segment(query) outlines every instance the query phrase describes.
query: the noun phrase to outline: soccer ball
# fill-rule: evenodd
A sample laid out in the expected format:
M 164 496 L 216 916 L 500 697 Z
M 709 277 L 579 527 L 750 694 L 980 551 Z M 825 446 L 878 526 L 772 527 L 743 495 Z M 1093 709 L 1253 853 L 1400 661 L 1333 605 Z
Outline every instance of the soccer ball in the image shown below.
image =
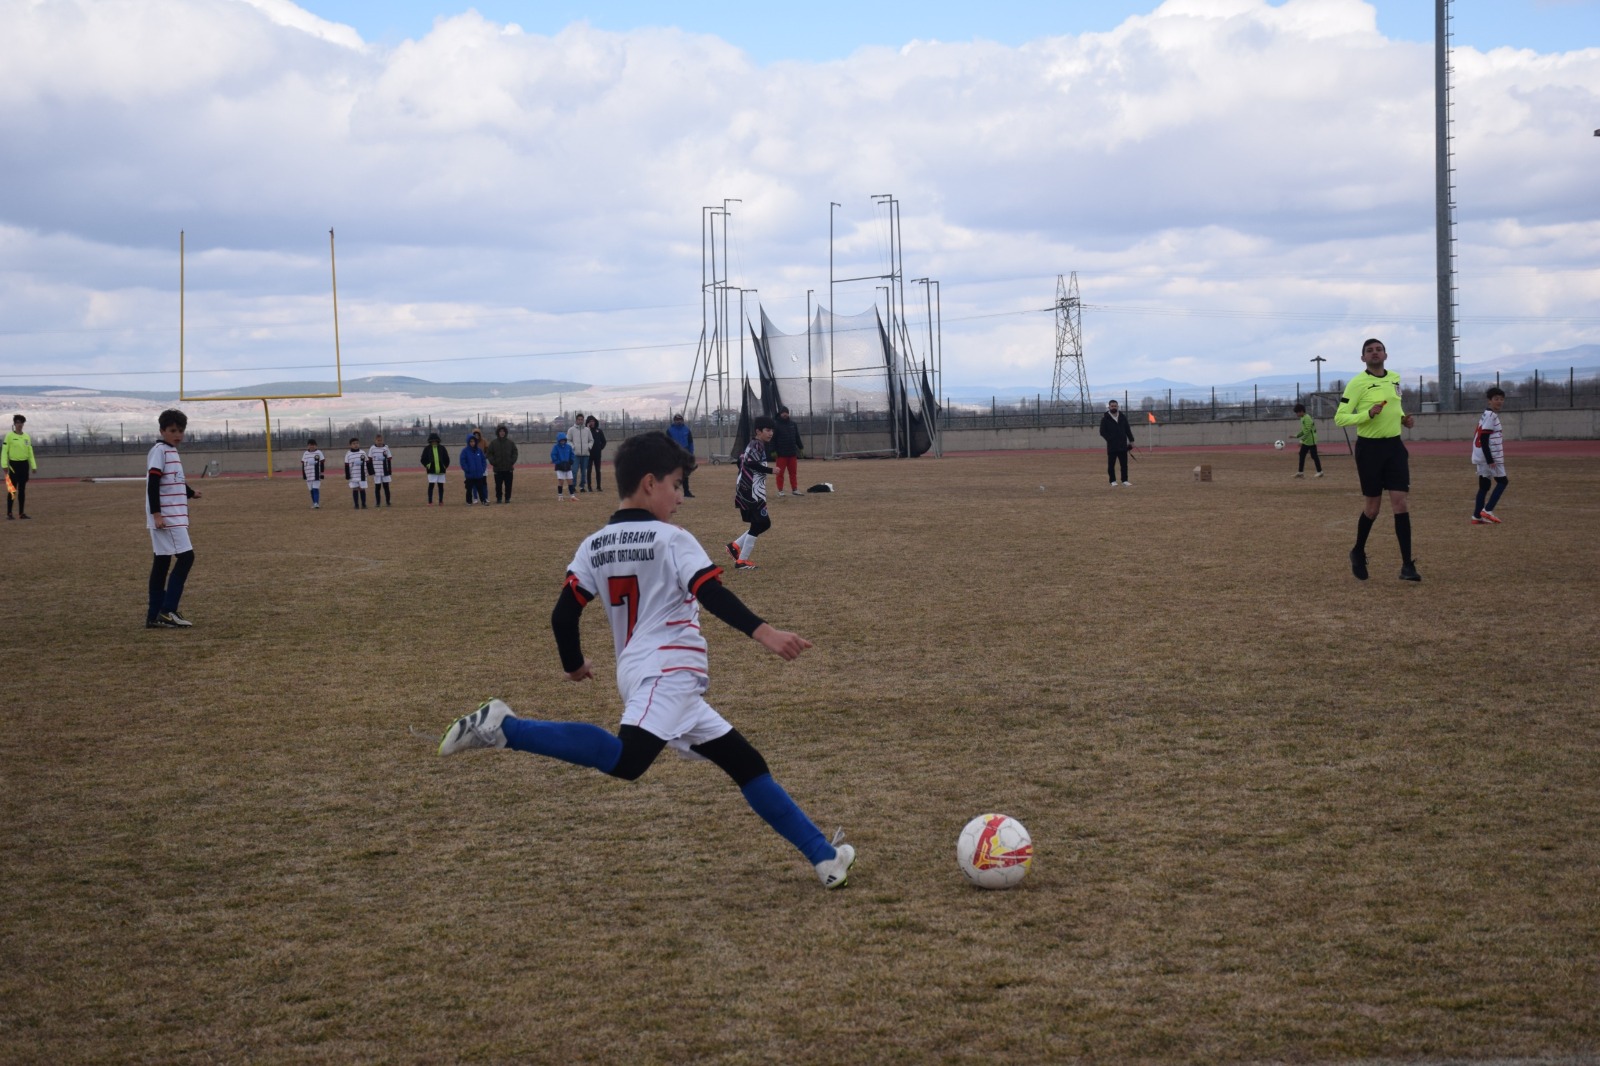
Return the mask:
M 1278 440 L 1274 442 L 1274 448 L 1278 450 L 1282 450 L 1285 446 L 1285 442 L 1282 440 Z
M 1033 856 L 1032 838 L 1022 823 L 1004 814 L 982 814 L 968 822 L 959 835 L 956 847 L 958 865 L 970 881 L 984 889 L 1000 889 L 1012 887 L 1021 882 L 1026 874 Z

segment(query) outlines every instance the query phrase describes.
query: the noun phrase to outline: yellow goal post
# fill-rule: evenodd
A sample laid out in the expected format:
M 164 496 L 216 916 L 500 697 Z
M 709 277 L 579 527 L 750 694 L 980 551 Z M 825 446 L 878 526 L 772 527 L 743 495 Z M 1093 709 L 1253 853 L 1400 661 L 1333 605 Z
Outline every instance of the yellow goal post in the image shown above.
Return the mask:
M 262 402 L 265 421 L 266 477 L 273 477 L 272 432 L 269 401 L 296 399 L 329 399 L 342 397 L 342 366 L 339 334 L 335 240 L 334 229 L 329 229 L 330 264 L 335 354 L 336 392 L 260 395 L 194 396 L 187 394 L 185 384 L 186 362 L 185 336 L 186 292 L 186 234 L 180 230 L 180 379 L 179 399 L 185 402 L 235 402 L 243 400 L 258 400 Z

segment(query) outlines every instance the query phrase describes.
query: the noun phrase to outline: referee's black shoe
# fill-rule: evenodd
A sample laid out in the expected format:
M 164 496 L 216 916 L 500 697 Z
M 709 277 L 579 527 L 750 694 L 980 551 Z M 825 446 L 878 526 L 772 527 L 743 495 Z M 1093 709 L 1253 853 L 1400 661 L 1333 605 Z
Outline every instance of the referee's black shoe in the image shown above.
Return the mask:
M 1399 579 L 1406 581 L 1419 582 L 1422 580 L 1415 566 L 1415 560 L 1405 562 L 1399 572 Z
M 1353 575 L 1360 580 L 1368 580 L 1368 575 L 1365 553 L 1358 549 L 1352 549 L 1349 556 Z

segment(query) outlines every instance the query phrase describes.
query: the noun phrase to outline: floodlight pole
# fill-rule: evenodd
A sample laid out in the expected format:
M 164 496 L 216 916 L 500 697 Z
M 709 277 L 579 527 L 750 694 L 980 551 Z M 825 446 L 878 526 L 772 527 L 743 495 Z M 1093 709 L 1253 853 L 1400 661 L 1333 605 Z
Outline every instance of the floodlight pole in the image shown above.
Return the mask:
M 1449 0 L 1435 0 L 1436 235 L 1439 410 L 1449 412 L 1457 409 L 1455 380 L 1456 348 L 1456 318 L 1452 184 L 1450 93 Z
M 1319 355 L 1314 357 L 1310 360 L 1315 364 L 1316 374 L 1317 408 L 1319 417 L 1322 410 L 1321 364 L 1328 359 Z
M 829 436 L 829 458 L 836 458 L 838 454 L 835 427 L 835 421 L 837 404 L 836 389 L 835 340 L 835 322 L 836 314 L 834 266 L 834 209 L 842 205 L 837 202 L 830 202 L 829 221 L 829 349 L 830 371 Z
M 927 307 L 927 319 L 929 338 L 928 356 L 924 363 L 924 371 L 933 359 L 935 347 L 934 338 L 934 315 L 932 301 L 933 288 L 937 283 L 928 277 L 918 278 L 911 283 L 924 285 Z M 929 424 L 936 457 L 942 457 L 942 447 L 936 413 L 932 411 L 924 411 L 924 415 Z M 937 396 L 934 400 L 937 409 Z
M 807 298 L 806 326 L 807 338 L 807 368 L 808 400 L 807 409 L 808 413 L 807 432 L 813 432 L 814 426 L 814 395 L 812 361 L 812 301 L 814 289 L 807 289 Z

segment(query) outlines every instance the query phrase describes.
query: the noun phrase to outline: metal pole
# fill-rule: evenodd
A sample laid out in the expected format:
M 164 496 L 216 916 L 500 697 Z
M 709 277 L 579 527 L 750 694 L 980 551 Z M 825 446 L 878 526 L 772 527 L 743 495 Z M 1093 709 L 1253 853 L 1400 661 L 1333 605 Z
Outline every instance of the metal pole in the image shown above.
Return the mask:
M 1449 412 L 1458 409 L 1454 386 L 1456 357 L 1455 346 L 1454 252 L 1450 118 L 1450 96 L 1449 0 L 1435 0 L 1435 53 L 1436 241 L 1439 410 Z
M 812 432 L 814 427 L 814 408 L 812 358 L 812 313 L 811 308 L 814 289 L 807 289 L 806 329 L 807 333 L 807 356 L 808 412 L 807 433 Z
M 835 431 L 836 386 L 835 341 L 835 331 L 836 305 L 835 301 L 834 230 L 834 209 L 842 205 L 836 202 L 830 202 L 829 223 L 829 332 L 830 387 L 829 418 L 829 458 L 836 458 L 838 453 Z

